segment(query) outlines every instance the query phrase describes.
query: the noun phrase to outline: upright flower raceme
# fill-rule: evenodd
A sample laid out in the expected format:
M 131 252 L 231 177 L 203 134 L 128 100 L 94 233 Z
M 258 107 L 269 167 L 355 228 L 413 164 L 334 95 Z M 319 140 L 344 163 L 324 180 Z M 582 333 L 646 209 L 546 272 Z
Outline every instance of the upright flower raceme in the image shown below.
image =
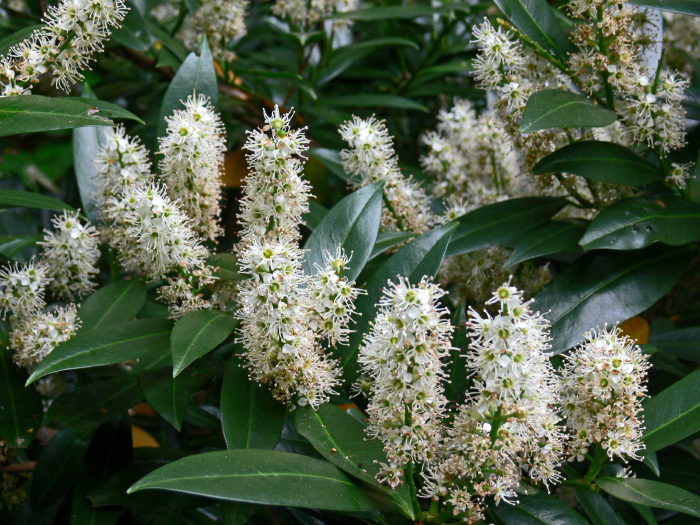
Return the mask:
M 219 223 L 221 192 L 221 172 L 223 168 L 225 145 L 225 140 L 223 123 L 205 95 L 188 96 L 184 110 L 176 110 L 172 116 L 166 117 L 167 127 L 166 135 L 160 139 L 160 152 L 164 156 L 160 163 L 161 172 L 166 184 L 168 194 L 173 200 L 177 200 L 181 208 L 192 220 L 192 227 L 206 239 L 215 240 L 222 230 Z
M 45 288 L 50 281 L 49 268 L 46 264 L 32 260 L 20 268 L 18 264 L 0 269 L 0 311 L 4 318 L 9 312 L 18 318 L 37 314 L 45 305 L 44 296 Z
M 308 278 L 302 270 L 303 253 L 298 246 L 300 217 L 308 208 L 309 186 L 300 177 L 308 141 L 301 130 L 290 129 L 291 113 L 281 114 L 277 106 L 270 116 L 265 114 L 265 126 L 261 129 L 250 132 L 245 148 L 251 173 L 244 188 L 240 216 L 242 238 L 236 249 L 241 270 L 250 277 L 240 283 L 238 297 L 239 308 L 237 315 L 241 320 L 241 338 L 246 350 L 245 355 L 251 377 L 272 387 L 273 394 L 278 400 L 302 406 L 309 405 L 315 408 L 327 401 L 335 386 L 339 384 L 336 364 L 325 356 L 320 345 L 320 334 L 312 328 L 314 302 L 308 287 Z
M 378 479 L 394 487 L 401 484 L 405 466 L 409 461 L 426 462 L 432 460 L 446 401 L 441 383 L 445 377 L 441 361 L 452 350 L 450 339 L 453 328 L 445 317 L 448 311 L 437 303 L 445 292 L 426 278 L 414 286 L 400 276 L 398 283 L 389 283 L 379 303 L 380 310 L 360 349 L 358 360 L 365 374 L 371 378 L 368 435 L 383 440 L 389 463 L 383 466 Z
M 275 4 L 272 9 L 273 14 L 280 17 L 289 18 L 292 23 L 305 26 L 324 21 L 335 13 L 341 13 L 353 11 L 358 9 L 359 4 L 359 0 L 312 0 L 308 1 L 294 0 L 276 0 Z M 332 20 L 333 26 L 347 26 L 350 22 L 346 20 Z
M 194 50 L 198 44 L 203 34 L 207 37 L 214 59 L 224 62 L 228 62 L 235 59 L 236 55 L 228 47 L 231 40 L 240 38 L 246 35 L 245 17 L 247 8 L 249 4 L 249 0 L 204 0 L 191 18 L 186 19 L 183 30 L 179 34 L 187 48 Z M 174 14 L 177 16 L 177 9 Z
M 621 334 L 618 327 L 586 333 L 586 340 L 571 354 L 566 357 L 562 377 L 563 392 L 561 401 L 570 434 L 569 449 L 570 460 L 582 461 L 592 445 L 600 446 L 611 459 L 640 459 L 638 452 L 645 448 L 641 439 L 643 432 L 641 402 L 646 392 L 646 375 L 650 365 L 639 347 L 629 338 Z
M 45 26 L 35 31 L 31 37 L 11 47 L 6 57 L 0 58 L 0 96 L 23 94 L 29 93 L 32 85 L 45 73 L 53 72 L 54 82 L 60 89 L 67 90 L 76 82 L 84 78 L 80 72 L 88 67 L 94 53 L 103 50 L 104 40 L 108 38 L 113 28 L 118 26 L 128 10 L 122 0 L 63 0 L 56 6 L 50 6 L 44 19 Z
M 351 148 L 340 151 L 345 171 L 353 177 L 353 185 L 357 188 L 379 181 L 383 181 L 385 204 L 382 217 L 382 228 L 390 230 L 400 230 L 423 233 L 429 230 L 438 221 L 430 209 L 430 200 L 424 190 L 410 178 L 404 177 L 398 165 L 398 159 L 393 147 L 393 142 L 384 122 L 373 118 L 363 119 L 354 116 L 352 121 L 345 122 L 339 129 L 340 134 Z
M 72 303 L 64 307 L 57 307 L 48 312 L 44 312 L 20 319 L 14 324 L 10 339 L 10 348 L 14 351 L 13 360 L 20 366 L 30 366 L 38 364 L 60 344 L 72 338 L 80 327 L 82 323 L 77 315 L 77 306 Z

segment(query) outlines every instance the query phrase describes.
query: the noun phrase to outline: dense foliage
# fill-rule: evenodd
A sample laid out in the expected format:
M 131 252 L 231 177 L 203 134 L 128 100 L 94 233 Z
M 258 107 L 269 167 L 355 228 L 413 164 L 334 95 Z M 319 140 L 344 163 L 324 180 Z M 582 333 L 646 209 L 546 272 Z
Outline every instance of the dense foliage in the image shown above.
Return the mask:
M 471 523 L 566 525 L 691 524 L 700 519 L 700 264 L 700 183 L 696 161 L 700 147 L 700 3 L 696 0 L 551 0 L 497 0 L 493 3 L 332 0 L 253 2 L 246 0 L 0 0 L 0 474 L 0 523 L 72 524 Z

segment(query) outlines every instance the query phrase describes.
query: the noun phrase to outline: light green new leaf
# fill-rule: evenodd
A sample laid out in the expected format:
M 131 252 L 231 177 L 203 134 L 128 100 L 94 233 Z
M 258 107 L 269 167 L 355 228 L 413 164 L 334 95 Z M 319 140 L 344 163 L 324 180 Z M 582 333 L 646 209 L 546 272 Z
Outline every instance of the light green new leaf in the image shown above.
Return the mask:
M 555 89 L 534 92 L 527 101 L 519 129 L 523 133 L 530 133 L 545 129 L 556 128 L 603 127 L 609 125 L 617 119 L 616 113 L 593 103 L 589 98 L 567 91 Z
M 0 190 L 0 208 L 25 207 L 39 209 L 45 209 L 57 211 L 67 210 L 74 211 L 73 207 L 63 202 L 45 195 L 29 191 L 11 190 Z
M 176 322 L 171 335 L 171 343 L 173 366 L 173 378 L 177 375 L 195 360 L 211 351 L 228 338 L 236 326 L 237 322 L 230 313 L 214 310 L 198 310 L 186 314 Z
M 142 319 L 79 332 L 75 337 L 61 344 L 55 349 L 39 364 L 30 377 L 27 384 L 54 372 L 113 364 L 136 359 L 151 351 L 161 350 L 166 352 L 169 346 L 172 324 L 169 320 L 153 319 Z
M 377 505 L 370 499 L 370 495 L 353 482 L 339 469 L 327 462 L 305 456 L 276 451 L 251 449 L 240 449 L 205 453 L 187 457 L 166 465 L 145 476 L 129 489 L 128 493 L 146 489 L 159 489 L 210 497 L 218 499 L 272 505 L 291 506 L 343 511 L 362 512 L 377 510 Z
M 700 497 L 676 486 L 660 482 L 637 478 L 621 478 L 605 477 L 595 480 L 601 489 L 619 499 L 641 505 L 666 509 L 700 517 Z
M 644 454 L 652 453 L 675 443 L 695 433 L 700 431 L 700 370 L 696 370 L 673 384 L 648 400 L 644 404 L 645 432 L 642 439 L 646 446 Z
M 15 364 L 11 358 L 11 351 L 5 348 L 0 348 L 0 401 L 0 437 L 9 443 L 10 447 L 18 447 L 23 448 L 28 446 L 32 437 L 39 428 L 43 414 L 42 404 L 40 394 L 33 388 L 25 388 L 24 384 L 27 377 L 26 371 Z
M 78 311 L 78 315 L 82 322 L 81 333 L 97 328 L 102 328 L 131 320 L 139 313 L 146 301 L 146 287 L 144 283 L 136 278 L 131 280 L 122 280 L 109 284 L 95 292 L 84 300 Z
M 382 208 L 383 182 L 377 182 L 360 189 L 345 197 L 333 207 L 314 230 L 304 246 L 306 253 L 303 266 L 306 275 L 315 275 L 325 264 L 324 250 L 334 257 L 339 246 L 351 259 L 344 274 L 349 280 L 354 280 L 362 270 L 373 249 L 381 220 Z

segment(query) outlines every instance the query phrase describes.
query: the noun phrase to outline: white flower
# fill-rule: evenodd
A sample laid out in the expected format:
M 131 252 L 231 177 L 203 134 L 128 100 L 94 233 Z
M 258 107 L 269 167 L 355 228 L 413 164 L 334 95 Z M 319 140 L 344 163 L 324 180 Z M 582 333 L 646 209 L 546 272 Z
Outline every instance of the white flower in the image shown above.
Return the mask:
M 18 264 L 0 269 L 0 286 L 2 290 L 0 294 L 0 311 L 4 318 L 9 312 L 20 318 L 32 315 L 42 309 L 45 304 L 44 299 L 44 289 L 50 281 L 49 275 L 49 267 L 45 264 L 33 260 L 19 268 Z
M 65 307 L 59 307 L 49 312 L 35 314 L 26 317 L 22 317 L 18 322 L 13 324 L 13 330 L 10 336 L 10 348 L 14 351 L 13 360 L 20 366 L 31 366 L 39 363 L 60 344 L 72 338 L 80 327 L 81 322 L 77 315 L 77 306 L 72 303 Z

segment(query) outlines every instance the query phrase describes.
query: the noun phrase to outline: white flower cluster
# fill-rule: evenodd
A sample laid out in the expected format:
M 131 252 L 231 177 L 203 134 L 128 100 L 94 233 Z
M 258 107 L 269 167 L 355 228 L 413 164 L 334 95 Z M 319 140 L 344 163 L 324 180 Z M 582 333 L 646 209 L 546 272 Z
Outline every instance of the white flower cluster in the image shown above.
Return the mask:
M 448 312 L 437 303 L 445 292 L 426 278 L 414 286 L 400 276 L 397 284 L 389 282 L 379 303 L 380 310 L 359 351 L 358 360 L 365 374 L 371 378 L 368 434 L 383 441 L 389 464 L 382 464 L 382 469 L 378 476 L 380 480 L 394 487 L 402 483 L 403 467 L 410 461 L 425 462 L 432 459 L 436 442 L 441 432 L 441 422 L 446 401 L 441 383 L 445 377 L 441 362 L 452 350 L 450 339 L 453 328 L 444 316 Z
M 32 260 L 21 268 L 18 264 L 0 269 L 0 286 L 3 290 L 0 294 L 0 311 L 4 318 L 10 313 L 17 317 L 25 317 L 37 313 L 45 306 L 44 295 L 45 288 L 50 281 L 49 268 L 46 264 Z
M 119 23 L 125 16 L 127 9 L 122 0 L 63 0 L 56 6 L 50 6 L 43 22 L 47 25 L 39 29 L 28 39 L 11 47 L 7 56 L 0 58 L 0 96 L 29 94 L 32 84 L 37 82 L 40 76 L 51 71 L 54 77 L 53 81 L 59 88 L 67 91 L 76 82 L 84 78 L 80 72 L 88 67 L 92 54 L 103 50 L 103 41 L 109 37 L 112 27 L 119 27 Z
M 228 48 L 231 40 L 242 38 L 247 32 L 245 24 L 246 10 L 249 4 L 249 0 L 203 0 L 200 6 L 192 17 L 186 19 L 183 28 L 178 35 L 188 49 L 195 50 L 204 34 L 206 35 L 213 57 L 222 62 L 230 62 L 236 58 L 235 53 Z
M 172 200 L 177 201 L 185 214 L 192 219 L 193 228 L 206 239 L 214 241 L 223 232 L 219 224 L 221 192 L 221 176 L 226 148 L 223 123 L 205 95 L 190 96 L 185 103 L 185 110 L 176 110 L 172 116 L 166 117 L 167 127 L 167 134 L 159 139 L 160 145 L 159 153 L 163 155 L 160 165 L 160 169 L 166 184 L 168 194 Z
M 357 179 L 353 181 L 353 186 L 357 188 L 379 181 L 384 181 L 384 194 L 385 206 L 382 216 L 382 228 L 389 230 L 398 230 L 424 233 L 434 226 L 437 220 L 430 208 L 430 199 L 420 185 L 411 179 L 403 176 L 398 164 L 398 159 L 393 147 L 393 141 L 384 122 L 372 117 L 364 119 L 354 116 L 352 121 L 346 121 L 339 129 L 341 136 L 349 145 L 351 149 L 342 149 L 343 169 Z
M 99 234 L 94 226 L 81 224 L 77 212 L 65 212 L 53 218 L 54 232 L 45 231 L 44 241 L 38 243 L 43 247 L 42 259 L 51 262 L 48 266 L 48 275 L 51 279 L 50 286 L 56 297 L 73 300 L 81 298 L 93 292 L 97 284 L 92 280 L 98 274 L 97 262 L 99 258 Z
M 271 115 L 265 114 L 265 126 L 261 129 L 250 132 L 245 146 L 250 172 L 241 201 L 240 222 L 242 226 L 242 239 L 236 247 L 241 271 L 250 276 L 239 284 L 237 316 L 241 319 L 241 337 L 250 374 L 253 379 L 271 386 L 273 394 L 278 400 L 302 406 L 309 405 L 315 408 L 327 400 L 339 382 L 339 372 L 334 361 L 326 357 L 320 344 L 321 334 L 313 329 L 315 315 L 324 310 L 317 302 L 326 300 L 325 294 L 312 298 L 310 281 L 302 269 L 303 254 L 298 245 L 300 217 L 308 208 L 309 186 L 301 177 L 304 153 L 308 143 L 303 130 L 290 130 L 291 113 L 281 114 L 277 106 Z M 351 284 L 344 284 L 351 289 L 347 295 L 356 296 Z M 341 325 L 335 328 L 342 334 L 346 328 Z
M 562 405 L 570 433 L 569 450 L 570 460 L 582 461 L 592 445 L 601 446 L 612 460 L 617 457 L 626 461 L 627 458 L 640 459 L 638 452 L 645 448 L 641 438 L 643 433 L 641 401 L 646 393 L 646 375 L 650 365 L 647 358 L 633 340 L 621 334 L 618 327 L 608 330 L 591 331 L 585 335 L 587 340 L 565 359 L 565 367 L 562 373 L 563 388 Z
M 64 307 L 56 307 L 52 311 L 42 312 L 30 317 L 23 317 L 13 324 L 13 330 L 10 336 L 10 348 L 15 351 L 13 359 L 20 366 L 31 366 L 39 363 L 60 344 L 72 338 L 80 327 L 81 322 L 77 315 L 77 308 L 75 304 L 71 303 Z
M 287 18 L 294 24 L 304 26 L 309 26 L 316 23 L 324 21 L 335 13 L 341 13 L 350 12 L 358 9 L 360 0 L 276 0 L 275 4 L 272 9 L 273 14 L 279 17 Z M 347 26 L 350 22 L 346 20 L 332 20 L 333 25 L 337 27 Z

